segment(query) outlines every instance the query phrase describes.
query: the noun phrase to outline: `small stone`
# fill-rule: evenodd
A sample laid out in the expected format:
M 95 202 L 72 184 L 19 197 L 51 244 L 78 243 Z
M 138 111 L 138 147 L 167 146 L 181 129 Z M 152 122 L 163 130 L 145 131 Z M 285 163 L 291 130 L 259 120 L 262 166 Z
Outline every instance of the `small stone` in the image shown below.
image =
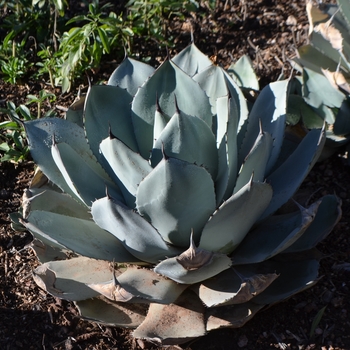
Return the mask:
M 238 343 L 237 343 L 240 348 L 247 346 L 248 342 L 248 340 L 246 336 L 244 335 L 242 335 L 239 339 Z

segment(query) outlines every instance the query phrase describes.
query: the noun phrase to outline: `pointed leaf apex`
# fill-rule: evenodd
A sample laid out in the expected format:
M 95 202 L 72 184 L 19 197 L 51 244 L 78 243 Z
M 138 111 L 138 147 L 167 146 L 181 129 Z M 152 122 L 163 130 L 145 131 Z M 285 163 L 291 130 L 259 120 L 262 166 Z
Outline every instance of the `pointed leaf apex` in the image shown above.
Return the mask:
M 114 267 L 113 270 L 113 276 L 112 280 L 106 283 L 87 284 L 87 286 L 104 296 L 109 299 L 113 301 L 120 302 L 127 302 L 131 300 L 134 296 L 132 293 L 130 293 L 123 288 L 118 281 L 116 277 Z
M 163 158 L 164 160 L 168 160 L 169 158 L 165 152 L 165 149 L 163 141 L 162 144 L 162 152 Z
M 178 263 L 182 265 L 185 269 L 190 270 L 196 270 L 210 263 L 214 254 L 214 253 L 203 249 L 197 248 L 194 242 L 193 237 L 193 230 L 190 239 L 190 247 L 180 255 L 176 259 Z
M 263 120 L 259 119 L 259 125 L 260 135 L 263 135 L 264 131 L 263 130 L 262 121 Z
M 109 138 L 111 139 L 115 139 L 117 137 L 112 133 L 111 126 L 109 123 L 109 132 L 108 130 L 109 134 Z
M 176 94 L 174 94 L 174 98 L 175 104 L 176 113 L 180 114 L 180 110 L 178 104 Z

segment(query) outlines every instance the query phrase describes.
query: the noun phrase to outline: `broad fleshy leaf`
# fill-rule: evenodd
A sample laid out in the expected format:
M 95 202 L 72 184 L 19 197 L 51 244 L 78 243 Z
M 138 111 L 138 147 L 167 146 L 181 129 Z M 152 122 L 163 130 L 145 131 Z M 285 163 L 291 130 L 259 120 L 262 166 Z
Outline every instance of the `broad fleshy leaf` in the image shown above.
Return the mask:
M 108 81 L 108 85 L 117 86 L 121 88 L 126 89 L 131 96 L 135 95 L 139 87 L 154 73 L 154 68 L 149 65 L 131 58 L 126 57 L 123 61 L 114 71 L 111 75 Z
M 82 300 L 75 303 L 82 317 L 86 319 L 100 323 L 123 327 L 135 328 L 143 322 L 147 313 L 147 306 L 143 304 L 119 303 L 113 302 L 105 298 L 104 297 Z
M 270 258 L 282 252 L 289 247 L 304 234 L 314 219 L 318 210 L 320 203 L 315 203 L 306 209 L 301 207 L 299 211 L 292 213 L 272 216 L 268 218 L 250 232 L 248 234 L 239 246 L 233 253 L 232 257 L 233 265 L 248 264 L 261 262 Z M 259 250 L 255 248 L 259 246 Z
M 91 211 L 94 221 L 103 229 L 109 232 L 116 237 L 124 246 L 127 250 L 137 258 L 146 262 L 152 263 L 156 263 L 167 256 L 171 256 L 176 254 L 177 250 L 172 248 L 167 245 L 153 226 L 143 218 L 135 212 L 121 203 L 116 201 L 109 197 L 106 197 L 94 202 L 92 206 Z
M 188 246 L 189 238 L 192 230 L 194 234 L 194 241 L 198 241 L 202 229 L 210 216 L 215 210 L 216 205 L 213 180 L 208 172 L 202 167 L 178 159 L 165 157 L 157 166 L 140 184 L 138 189 L 136 202 L 139 213 L 151 222 L 165 240 L 178 246 L 183 247 Z M 187 191 L 190 187 L 191 191 Z
M 189 115 L 196 116 L 204 120 L 211 129 L 212 125 L 212 116 L 210 104 L 207 96 L 197 83 L 183 71 L 170 61 L 166 60 L 145 83 L 138 91 L 133 100 L 132 105 L 132 120 L 139 150 L 142 156 L 147 160 L 153 144 L 153 129 L 155 112 L 158 104 L 162 111 L 167 115 L 172 116 L 176 113 L 175 98 L 176 98 L 178 105 L 183 110 Z M 191 94 L 187 93 L 191 90 Z
M 136 262 L 139 260 L 129 253 L 114 236 L 98 227 L 93 221 L 81 219 L 46 211 L 40 211 L 36 210 L 31 212 L 27 218 L 23 223 L 27 229 L 33 233 L 38 239 L 46 238 L 54 244 L 58 244 L 67 248 L 81 255 L 97 259 L 122 262 Z
M 33 276 L 36 283 L 45 290 L 56 297 L 68 300 L 75 301 L 87 299 L 98 296 L 98 293 L 85 285 L 92 282 L 101 282 L 109 278 L 111 274 L 110 263 L 106 261 L 92 259 L 84 257 L 78 257 L 72 259 L 60 261 L 52 261 L 41 265 L 33 271 Z
M 208 125 L 202 120 L 195 116 L 190 116 L 178 110 L 159 135 L 153 147 L 151 158 L 151 163 L 154 168 L 163 158 L 163 152 L 168 157 L 172 157 L 203 166 L 211 175 L 214 180 L 216 178 L 218 166 L 217 151 L 214 135 Z
M 236 249 L 256 221 L 268 206 L 272 197 L 272 187 L 265 183 L 254 182 L 252 180 L 239 191 L 232 196 L 220 206 L 205 226 L 202 233 L 199 246 L 200 248 L 217 252 L 229 254 Z
M 166 305 L 152 303 L 149 309 L 145 320 L 133 333 L 134 337 L 140 338 L 165 345 L 181 344 L 203 335 L 206 333 L 204 320 L 204 307 L 198 298 L 190 291 L 186 292 L 174 303 Z
M 247 302 L 267 288 L 278 276 L 277 274 L 273 273 L 268 274 L 258 273 L 256 268 L 249 270 L 250 265 L 247 265 L 248 269 L 242 270 L 234 268 L 228 269 L 215 276 L 214 278 L 205 280 L 194 288 L 197 294 L 207 307 L 211 307 L 235 304 L 243 304 Z

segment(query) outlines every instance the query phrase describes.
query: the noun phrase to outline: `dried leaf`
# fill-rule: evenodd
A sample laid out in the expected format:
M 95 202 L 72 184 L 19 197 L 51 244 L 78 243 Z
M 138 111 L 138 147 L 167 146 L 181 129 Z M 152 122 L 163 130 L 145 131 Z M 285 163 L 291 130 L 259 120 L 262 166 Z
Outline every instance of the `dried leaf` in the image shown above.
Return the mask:
M 317 24 L 319 25 L 315 26 L 314 31 L 320 33 L 323 37 L 325 40 L 329 41 L 333 48 L 339 51 L 342 51 L 343 45 L 342 43 L 343 39 L 341 34 L 339 30 L 334 27 L 331 23 L 331 20 L 327 21 L 328 22 Z

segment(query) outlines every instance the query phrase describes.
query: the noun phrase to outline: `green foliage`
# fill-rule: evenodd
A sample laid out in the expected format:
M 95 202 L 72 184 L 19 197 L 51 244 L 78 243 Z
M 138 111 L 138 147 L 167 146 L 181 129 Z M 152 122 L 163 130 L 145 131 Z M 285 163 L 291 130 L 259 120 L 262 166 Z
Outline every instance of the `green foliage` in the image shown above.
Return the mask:
M 51 86 L 62 86 L 62 91 L 67 93 L 75 80 L 80 78 L 88 71 L 96 72 L 99 68 L 102 56 L 110 54 L 112 50 L 122 56 L 126 50 L 130 54 L 134 35 L 142 36 L 147 40 L 157 39 L 163 45 L 172 46 L 172 39 L 168 37 L 165 23 L 173 16 L 177 16 L 184 20 L 184 13 L 197 10 L 199 6 L 195 0 L 177 1 L 154 0 L 150 1 L 130 1 L 120 13 L 112 12 L 112 3 L 106 3 L 100 6 L 99 0 L 95 0 L 90 3 L 86 14 L 79 14 L 71 19 L 67 17 L 67 2 L 62 0 L 29 0 L 15 1 L 3 2 L 3 12 L 4 22 L 0 24 L 0 28 L 6 33 L 0 48 L 0 57 L 4 79 L 9 82 L 15 84 L 22 78 L 32 75 L 36 78 L 41 77 L 48 80 Z M 35 66 L 39 67 L 38 71 L 30 70 L 35 61 Z M 113 5 L 120 10 L 118 5 Z
M 26 104 L 22 104 L 17 107 L 14 103 L 10 101 L 6 103 L 6 108 L 0 108 L 0 113 L 7 115 L 10 120 L 1 122 L 0 125 L 0 132 L 1 130 L 0 138 L 2 142 L 0 144 L 0 152 L 3 153 L 0 159 L 0 162 L 7 161 L 17 163 L 27 159 L 29 152 L 25 131 L 23 125 L 23 121 L 33 120 L 41 117 L 41 110 L 44 102 L 48 101 L 53 102 L 56 98 L 54 94 L 49 93 L 45 90 L 41 90 L 38 96 L 28 94 Z M 37 115 L 33 115 L 27 106 L 34 103 L 37 105 Z M 51 117 L 56 115 L 53 109 L 50 109 L 45 112 L 44 117 Z
M 64 33 L 61 39 L 60 49 L 62 56 L 62 66 L 60 70 L 60 75 L 62 79 L 62 91 L 65 92 L 69 90 L 73 79 L 78 76 L 87 69 L 96 70 L 99 66 L 103 54 L 109 54 L 113 48 L 118 47 L 128 42 L 133 34 L 132 30 L 125 25 L 122 16 L 111 12 L 106 16 L 103 12 L 110 7 L 110 4 L 106 4 L 100 7 L 98 1 L 94 1 L 89 6 L 89 13 L 86 15 L 80 15 L 68 20 L 67 25 L 79 22 L 88 22 L 80 27 L 72 27 L 69 31 Z
M 288 140 L 285 129 L 290 82 L 286 80 L 271 83 L 263 89 L 250 110 L 242 91 L 226 71 L 212 63 L 193 43 L 171 59 L 165 60 L 157 69 L 127 57 L 112 74 L 107 85 L 92 86 L 86 97 L 72 105 L 64 118 L 35 119 L 24 123 L 31 154 L 40 170 L 25 193 L 20 221 L 34 236 L 33 248 L 42 264 L 33 273 L 36 283 L 54 296 L 74 301 L 83 317 L 103 323 L 135 328 L 133 336 L 166 345 L 182 343 L 222 327 L 240 327 L 265 306 L 285 299 L 317 283 L 319 262 L 313 249 L 319 241 L 326 237 L 341 217 L 341 201 L 334 195 L 325 196 L 306 208 L 299 206 L 287 214 L 275 213 L 281 206 L 291 199 L 321 153 L 325 141 L 324 128 L 313 129 L 300 140 Z M 249 61 L 245 59 L 230 68 L 230 73 L 246 89 L 258 86 Z
M 172 45 L 172 43 L 169 39 L 167 33 L 167 24 L 165 20 L 170 19 L 171 16 L 176 16 L 183 20 L 185 16 L 184 13 L 198 10 L 199 4 L 196 0 L 177 1 L 161 0 L 131 0 L 125 5 L 128 13 L 128 18 L 132 25 L 132 29 L 135 35 L 145 36 L 146 37 L 156 39 L 163 45 Z

